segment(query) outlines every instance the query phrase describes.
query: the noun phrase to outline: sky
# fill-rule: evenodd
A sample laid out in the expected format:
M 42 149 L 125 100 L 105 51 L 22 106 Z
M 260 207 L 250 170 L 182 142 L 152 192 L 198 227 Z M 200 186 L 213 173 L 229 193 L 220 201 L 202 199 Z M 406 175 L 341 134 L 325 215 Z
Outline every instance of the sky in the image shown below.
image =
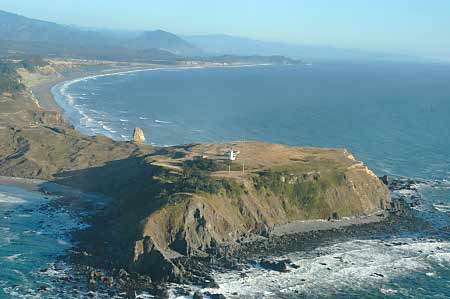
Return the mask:
M 266 0 L 167 0 L 163 1 L 141 0 L 0 0 L 0 9 L 34 18 L 65 24 L 118 29 L 145 30 L 161 29 L 179 34 L 225 34 L 241 36 L 270 41 L 278 41 L 298 44 L 317 45 L 327 45 L 340 48 L 379 51 L 393 53 L 450 60 L 450 0 Z

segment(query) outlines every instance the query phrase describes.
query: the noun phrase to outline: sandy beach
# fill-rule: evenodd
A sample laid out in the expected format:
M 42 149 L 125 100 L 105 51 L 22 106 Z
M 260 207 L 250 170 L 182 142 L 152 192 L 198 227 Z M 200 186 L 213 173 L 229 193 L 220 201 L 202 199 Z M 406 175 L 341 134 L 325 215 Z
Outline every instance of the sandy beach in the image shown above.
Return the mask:
M 152 65 L 135 66 L 129 65 L 130 66 L 110 67 L 100 66 L 88 69 L 76 68 L 60 73 L 50 76 L 45 80 L 31 87 L 33 93 L 42 108 L 46 110 L 62 112 L 62 109 L 55 100 L 51 89 L 56 85 L 62 82 L 90 76 L 115 73 L 119 72 L 132 71 L 156 68 L 158 66 Z

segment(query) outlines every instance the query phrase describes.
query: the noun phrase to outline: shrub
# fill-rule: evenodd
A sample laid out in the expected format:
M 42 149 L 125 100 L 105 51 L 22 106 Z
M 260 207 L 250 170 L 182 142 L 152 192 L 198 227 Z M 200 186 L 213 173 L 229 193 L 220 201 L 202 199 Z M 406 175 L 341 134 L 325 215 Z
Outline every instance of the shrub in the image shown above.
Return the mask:
M 23 60 L 23 61 L 19 63 L 19 67 L 20 66 L 31 72 L 32 72 L 39 68 L 47 65 L 47 62 L 42 59 L 41 57 L 30 57 Z
M 301 173 L 295 174 L 284 172 L 278 172 L 266 171 L 252 177 L 255 188 L 261 193 L 272 193 L 277 196 L 281 196 L 288 199 L 293 203 L 301 207 L 308 209 L 316 208 L 320 206 L 324 203 L 324 197 L 327 190 L 331 187 L 340 184 L 344 179 L 344 174 L 340 172 L 331 172 L 318 175 L 309 175 Z
M 16 64 L 8 63 L 0 63 L 0 94 L 6 92 L 16 93 L 21 91 L 25 89 L 25 87 L 19 80 L 19 75 L 17 74 L 16 69 L 17 65 Z

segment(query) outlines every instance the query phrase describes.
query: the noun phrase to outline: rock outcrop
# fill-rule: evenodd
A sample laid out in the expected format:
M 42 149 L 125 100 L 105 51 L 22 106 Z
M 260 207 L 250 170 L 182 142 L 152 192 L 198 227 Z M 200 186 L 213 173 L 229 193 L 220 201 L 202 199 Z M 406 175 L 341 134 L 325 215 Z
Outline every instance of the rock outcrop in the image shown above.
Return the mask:
M 133 130 L 132 141 L 132 142 L 140 144 L 141 143 L 145 143 L 145 139 L 146 140 L 142 129 L 138 127 L 137 127 Z
M 136 242 L 132 269 L 138 272 L 149 274 L 153 280 L 158 282 L 173 281 L 180 277 L 181 272 L 175 264 L 171 262 L 170 258 L 166 254 L 165 252 L 160 250 L 156 244 L 155 244 L 150 236 L 146 236 L 144 239 Z

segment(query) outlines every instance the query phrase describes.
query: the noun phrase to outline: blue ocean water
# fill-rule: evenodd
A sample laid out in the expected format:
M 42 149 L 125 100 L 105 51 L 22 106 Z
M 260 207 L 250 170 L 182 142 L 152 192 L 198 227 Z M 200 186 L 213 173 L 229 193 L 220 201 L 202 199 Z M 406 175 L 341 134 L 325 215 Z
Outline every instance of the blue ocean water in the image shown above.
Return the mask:
M 289 257 L 302 266 L 288 273 L 274 273 L 255 267 L 246 268 L 247 276 L 234 272 L 215 274 L 220 288 L 211 292 L 221 292 L 229 298 L 296 298 L 300 294 L 306 298 L 450 298 L 450 240 L 446 228 L 450 222 L 450 64 L 375 63 L 328 63 L 298 66 L 262 66 L 231 68 L 166 69 L 89 77 L 59 84 L 53 88 L 56 99 L 65 110 L 65 116 L 80 130 L 89 134 L 104 134 L 116 139 L 129 140 L 133 128 L 137 126 L 143 129 L 148 141 L 157 145 L 249 139 L 296 145 L 334 147 L 346 147 L 379 175 L 386 174 L 424 179 L 424 183 L 417 186 L 424 203 L 416 209 L 419 216 L 432 221 L 433 225 L 430 235 L 393 236 L 382 240 L 355 240 L 321 248 L 309 253 L 292 253 Z
M 60 296 L 65 293 L 71 294 L 75 285 L 67 283 L 65 278 L 69 276 L 70 267 L 57 257 L 63 256 L 65 250 L 71 247 L 68 234 L 70 230 L 78 227 L 78 221 L 62 210 L 50 209 L 45 205 L 56 198 L 50 198 L 40 193 L 27 191 L 19 188 L 7 186 L 0 186 L 0 298 L 49 298 L 55 296 L 59 298 L 68 298 L 72 296 Z
M 62 84 L 53 89 L 58 101 L 66 110 L 66 116 L 82 131 L 92 134 L 102 133 L 117 139 L 129 139 L 135 126 L 143 128 L 149 142 L 159 145 L 230 140 L 252 139 L 288 144 L 347 148 L 379 174 L 390 174 L 441 179 L 450 177 L 450 140 L 448 130 L 450 122 L 450 64 L 338 63 L 329 63 L 306 66 L 266 66 L 231 68 L 170 69 L 92 77 Z
M 73 269 L 73 265 L 67 261 L 67 253 L 74 248 L 70 233 L 75 230 L 82 229 L 87 226 L 82 221 L 82 217 L 103 208 L 108 198 L 97 194 L 85 193 L 69 188 L 50 183 L 41 184 L 51 195 L 36 191 L 31 191 L 8 185 L 0 185 L 0 299 L 7 298 L 56 298 L 60 299 L 89 298 L 89 290 L 86 284 L 86 277 Z M 111 298 L 107 292 L 103 291 L 94 294 L 95 298 Z M 116 296 L 117 299 L 124 298 L 124 296 Z

